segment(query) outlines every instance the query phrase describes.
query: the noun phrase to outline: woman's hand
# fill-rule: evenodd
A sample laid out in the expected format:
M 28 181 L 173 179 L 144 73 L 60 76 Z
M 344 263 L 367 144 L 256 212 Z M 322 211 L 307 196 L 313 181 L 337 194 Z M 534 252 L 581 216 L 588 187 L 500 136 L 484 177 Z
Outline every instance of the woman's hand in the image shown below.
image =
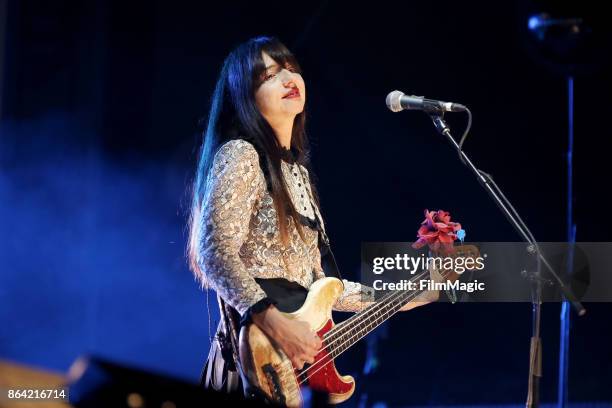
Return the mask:
M 400 311 L 407 311 L 415 308 L 421 306 L 437 301 L 439 298 L 439 291 L 435 290 L 427 291 L 420 295 L 415 299 L 410 301 L 401 308 Z
M 270 306 L 264 311 L 259 313 L 253 314 L 252 319 L 254 323 L 279 345 L 297 369 L 302 369 L 305 362 L 314 363 L 317 354 L 322 346 L 322 342 L 320 338 L 310 327 L 308 323 L 301 321 L 292 319 L 285 317 L 275 306 Z

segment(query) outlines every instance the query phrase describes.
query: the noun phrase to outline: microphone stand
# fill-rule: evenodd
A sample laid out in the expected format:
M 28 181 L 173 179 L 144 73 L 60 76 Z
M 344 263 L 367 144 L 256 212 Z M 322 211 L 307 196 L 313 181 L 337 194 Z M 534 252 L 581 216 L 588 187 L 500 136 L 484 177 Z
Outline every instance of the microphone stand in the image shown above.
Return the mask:
M 539 380 L 542 375 L 541 359 L 542 345 L 540 334 L 542 292 L 541 264 L 544 264 L 558 285 L 568 302 L 569 301 L 580 317 L 585 314 L 586 310 L 571 291 L 564 283 L 541 252 L 537 242 L 510 202 L 494 182 L 491 176 L 477 168 L 463 151 L 452 136 L 449 128 L 443 117 L 443 112 L 438 111 L 434 112 L 428 112 L 438 132 L 446 137 L 453 147 L 458 151 L 461 160 L 473 173 L 481 185 L 487 192 L 500 209 L 510 223 L 528 244 L 527 251 L 531 254 L 536 256 L 537 266 L 536 272 L 529 273 L 528 278 L 532 284 L 532 334 L 530 346 L 530 356 L 528 388 L 526 403 L 527 408 L 539 407 Z

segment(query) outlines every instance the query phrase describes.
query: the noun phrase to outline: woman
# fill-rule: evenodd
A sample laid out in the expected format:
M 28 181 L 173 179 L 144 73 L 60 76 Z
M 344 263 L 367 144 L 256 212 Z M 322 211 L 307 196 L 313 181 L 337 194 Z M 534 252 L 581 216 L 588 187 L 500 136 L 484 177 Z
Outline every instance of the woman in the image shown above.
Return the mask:
M 306 86 L 296 59 L 284 45 L 274 38 L 258 37 L 241 44 L 225 60 L 214 93 L 195 178 L 190 226 L 189 255 L 192 269 L 204 288 L 213 288 L 218 293 L 223 320 L 220 324 L 203 371 L 202 382 L 204 386 L 228 392 L 241 391 L 243 382 L 237 372 L 236 335 L 240 325 L 254 323 L 279 344 L 295 366 L 301 370 L 305 362 L 312 363 L 321 345 L 320 339 L 307 323 L 288 319 L 280 311 L 289 312 L 300 308 L 310 284 L 326 275 L 321 264 L 321 248 L 326 240 L 324 224 L 320 213 L 318 196 L 309 176 L 309 153 L 305 127 Z M 371 302 L 374 292 L 356 283 L 344 280 L 344 291 L 333 310 L 358 312 Z M 422 302 L 411 302 L 402 309 L 406 310 L 428 302 L 431 298 L 421 298 Z

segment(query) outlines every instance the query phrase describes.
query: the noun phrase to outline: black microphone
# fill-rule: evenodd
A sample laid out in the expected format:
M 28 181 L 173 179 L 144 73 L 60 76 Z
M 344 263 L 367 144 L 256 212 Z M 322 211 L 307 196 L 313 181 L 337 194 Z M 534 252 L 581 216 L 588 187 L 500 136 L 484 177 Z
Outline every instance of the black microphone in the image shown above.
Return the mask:
M 460 104 L 429 99 L 417 96 L 406 96 L 403 92 L 395 90 L 388 94 L 386 98 L 386 104 L 389 109 L 394 112 L 398 112 L 405 109 L 412 110 L 421 110 L 430 113 L 455 112 L 459 112 L 468 110 L 465 106 Z

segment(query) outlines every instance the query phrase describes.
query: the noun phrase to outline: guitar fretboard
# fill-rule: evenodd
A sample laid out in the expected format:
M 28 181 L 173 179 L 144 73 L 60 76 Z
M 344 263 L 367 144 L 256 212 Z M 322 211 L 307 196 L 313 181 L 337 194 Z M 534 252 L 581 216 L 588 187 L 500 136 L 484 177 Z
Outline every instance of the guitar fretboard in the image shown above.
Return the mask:
M 327 346 L 327 351 L 329 356 L 334 359 L 391 317 L 401 310 L 404 305 L 428 290 L 426 287 L 425 289 L 420 289 L 400 291 L 395 291 L 384 296 L 381 300 L 377 301 L 360 312 L 357 313 L 328 332 L 324 339 Z M 456 247 L 452 257 L 476 257 L 478 252 L 472 245 L 463 247 Z M 419 287 L 417 282 L 429 275 L 429 271 L 424 271 L 409 280 Z M 452 272 L 452 271 L 443 270 L 439 273 L 445 280 Z

